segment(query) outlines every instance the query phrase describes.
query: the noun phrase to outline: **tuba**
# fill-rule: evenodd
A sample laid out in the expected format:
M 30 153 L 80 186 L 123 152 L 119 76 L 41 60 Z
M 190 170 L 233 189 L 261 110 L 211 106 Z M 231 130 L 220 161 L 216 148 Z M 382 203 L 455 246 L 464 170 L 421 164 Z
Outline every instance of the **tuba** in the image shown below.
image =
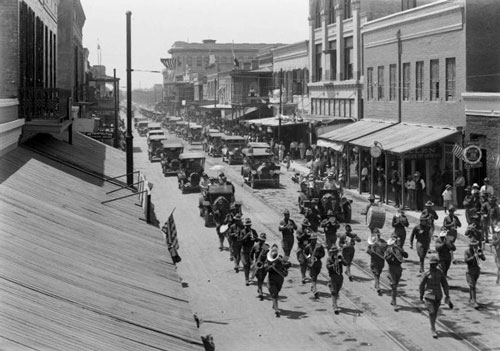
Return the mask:
M 252 263 L 250 271 L 250 275 L 249 278 L 252 279 L 255 277 L 256 273 L 258 270 L 263 268 L 262 257 L 262 256 L 264 253 L 266 244 L 262 244 L 264 245 L 261 248 L 261 250 L 258 257 L 257 258 L 254 263 Z
M 310 268 L 316 263 L 317 259 L 317 257 L 315 255 L 316 251 L 318 247 L 318 245 L 316 245 L 312 253 L 308 255 L 306 255 L 307 266 Z

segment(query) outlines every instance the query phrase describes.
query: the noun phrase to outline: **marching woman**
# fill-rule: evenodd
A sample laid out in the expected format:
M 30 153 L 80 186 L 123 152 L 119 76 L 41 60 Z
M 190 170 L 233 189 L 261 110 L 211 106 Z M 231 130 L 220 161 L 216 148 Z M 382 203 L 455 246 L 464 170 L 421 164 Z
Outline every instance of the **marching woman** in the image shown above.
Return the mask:
M 351 270 L 350 270 L 355 252 L 355 242 L 361 242 L 361 238 L 357 234 L 353 233 L 350 225 L 346 223 L 345 228 L 345 233 L 340 236 L 339 241 L 339 245 L 342 250 L 341 252 L 344 260 L 346 264 L 346 274 L 350 280 L 348 281 L 353 281 L 353 278 L 351 274 Z
M 268 287 L 273 303 L 272 308 L 274 309 L 276 317 L 280 316 L 278 305 L 278 298 L 285 278 L 288 274 L 288 269 L 291 265 L 290 262 L 284 261 L 283 257 L 278 253 L 278 247 L 275 243 L 268 252 L 266 258 L 266 262 L 265 267 L 267 271 L 268 275 Z
M 325 249 L 321 244 L 317 242 L 317 234 L 313 232 L 310 236 L 310 242 L 304 249 L 304 253 L 307 259 L 307 265 L 311 279 L 312 283 L 311 290 L 315 298 L 319 298 L 319 294 L 317 291 L 317 279 L 322 267 L 321 259 L 325 256 Z
M 326 265 L 330 278 L 328 285 L 330 289 L 332 296 L 332 305 L 335 314 L 339 314 L 340 310 L 337 303 L 339 297 L 339 293 L 342 287 L 343 283 L 343 265 L 347 266 L 346 262 L 343 258 L 337 246 L 332 246 L 329 251 L 329 255 L 327 259 Z
M 368 253 L 371 258 L 370 266 L 371 270 L 374 275 L 375 283 L 375 288 L 379 296 L 381 296 L 382 292 L 380 288 L 380 276 L 385 265 L 384 254 L 387 247 L 387 242 L 380 237 L 380 232 L 378 228 L 372 228 L 372 235 L 368 239 L 367 255 Z
M 304 249 L 309 242 L 311 233 L 313 233 L 311 229 L 309 220 L 304 219 L 302 223 L 302 227 L 296 231 L 297 241 L 297 249 L 296 253 L 298 262 L 299 262 L 302 280 L 302 284 L 306 283 L 307 260 L 304 253 Z
M 280 222 L 279 226 L 279 230 L 282 234 L 282 246 L 284 253 L 284 258 L 287 262 L 289 260 L 290 254 L 294 244 L 294 231 L 297 230 L 297 226 L 295 222 L 290 218 L 290 213 L 287 208 L 284 212 L 284 218 Z
M 402 268 L 401 266 L 404 260 L 404 258 L 408 258 L 408 253 L 404 251 L 400 246 L 399 242 L 400 238 L 395 234 L 388 240 L 387 245 L 388 245 L 384 255 L 385 260 L 388 264 L 388 278 L 390 282 L 391 290 L 391 305 L 393 305 L 395 311 L 398 311 L 399 309 L 396 302 L 397 294 L 397 288 L 402 275 Z
M 258 289 L 257 288 L 258 296 L 262 302 L 263 299 L 263 293 L 262 288 L 267 272 L 264 267 L 264 266 L 269 249 L 269 245 L 265 243 L 266 239 L 266 233 L 261 233 L 257 241 L 251 249 L 250 256 L 253 262 L 251 269 L 250 279 L 253 279 L 254 275 L 257 279 L 257 283 Z
M 410 249 L 414 248 L 413 247 L 413 243 L 414 237 L 417 241 L 416 245 L 417 253 L 419 257 L 420 261 L 420 273 L 424 273 L 424 261 L 430 246 L 430 239 L 431 241 L 430 231 L 431 229 L 429 221 L 429 217 L 424 214 L 420 215 L 420 224 L 414 227 L 411 234 L 410 239 Z

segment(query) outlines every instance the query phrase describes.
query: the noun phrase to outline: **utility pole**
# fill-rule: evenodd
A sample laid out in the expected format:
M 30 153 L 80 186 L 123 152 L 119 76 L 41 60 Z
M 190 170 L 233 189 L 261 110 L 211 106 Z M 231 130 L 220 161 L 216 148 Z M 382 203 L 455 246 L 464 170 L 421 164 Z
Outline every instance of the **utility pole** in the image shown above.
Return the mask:
M 278 143 L 282 142 L 281 141 L 281 127 L 282 119 L 281 121 L 282 115 L 282 87 L 283 73 L 283 69 L 280 69 L 279 78 L 279 87 L 280 91 L 279 100 L 279 113 L 278 120 L 279 118 L 278 133 Z
M 127 122 L 126 145 L 126 167 L 127 185 L 131 187 L 134 183 L 133 178 L 133 146 L 132 123 L 132 96 L 131 89 L 132 79 L 131 56 L 131 11 L 126 11 L 126 33 L 127 67 Z
M 116 69 L 113 69 L 113 73 L 114 81 L 113 80 L 114 88 L 113 86 L 114 92 L 114 147 L 118 149 L 119 143 L 119 116 L 118 91 L 118 87 L 116 75 Z

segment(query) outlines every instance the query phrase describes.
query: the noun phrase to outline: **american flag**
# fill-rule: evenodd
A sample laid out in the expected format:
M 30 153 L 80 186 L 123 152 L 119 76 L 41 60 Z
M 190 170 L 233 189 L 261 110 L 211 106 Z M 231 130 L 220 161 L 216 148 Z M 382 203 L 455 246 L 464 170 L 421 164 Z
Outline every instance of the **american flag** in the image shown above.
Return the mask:
M 455 143 L 452 150 L 453 154 L 459 159 L 464 160 L 464 151 L 463 147 L 458 144 Z
M 160 58 L 161 63 L 169 70 L 174 70 L 175 68 L 175 58 Z
M 169 249 L 174 247 L 177 251 L 179 249 L 179 245 L 177 237 L 177 232 L 175 222 L 173 215 L 173 210 L 167 221 L 164 225 L 162 229 L 162 230 L 166 235 L 166 243 Z

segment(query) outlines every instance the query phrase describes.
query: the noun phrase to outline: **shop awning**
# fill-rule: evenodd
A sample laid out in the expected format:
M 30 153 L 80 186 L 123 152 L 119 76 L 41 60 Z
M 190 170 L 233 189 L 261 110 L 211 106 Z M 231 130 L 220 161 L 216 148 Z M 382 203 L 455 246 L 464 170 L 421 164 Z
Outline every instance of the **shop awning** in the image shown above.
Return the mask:
M 232 109 L 232 105 L 217 104 L 217 105 L 212 104 L 210 105 L 200 106 L 200 108 L 211 109 Z
M 372 134 L 364 136 L 352 141 L 352 144 L 362 147 L 369 147 L 373 146 L 375 141 L 381 144 L 384 151 L 402 154 L 418 148 L 426 146 L 446 138 L 454 134 L 458 133 L 456 129 L 446 128 L 441 128 L 429 126 L 424 126 L 405 124 L 397 124 L 386 129 L 380 130 Z
M 344 145 L 340 143 L 334 141 L 330 141 L 322 139 L 318 139 L 317 142 L 317 146 L 320 147 L 330 148 L 338 152 L 342 152 Z
M 250 124 L 265 126 L 279 126 L 279 118 L 277 117 L 270 117 L 268 118 L 254 119 L 245 121 L 245 123 Z M 295 121 L 290 117 L 286 116 L 282 116 L 281 121 L 281 126 L 283 127 L 295 125 L 307 124 L 307 122 L 301 122 Z
M 343 143 L 347 143 L 359 138 L 389 127 L 394 124 L 382 121 L 376 120 L 362 120 L 357 122 L 353 123 L 341 128 L 333 130 L 324 134 L 320 135 L 319 138 L 338 142 Z
M 244 117 L 247 116 L 247 115 L 259 110 L 262 107 L 248 107 L 244 109 L 243 113 L 235 112 L 232 113 L 225 116 L 224 119 L 229 120 L 236 120 Z

